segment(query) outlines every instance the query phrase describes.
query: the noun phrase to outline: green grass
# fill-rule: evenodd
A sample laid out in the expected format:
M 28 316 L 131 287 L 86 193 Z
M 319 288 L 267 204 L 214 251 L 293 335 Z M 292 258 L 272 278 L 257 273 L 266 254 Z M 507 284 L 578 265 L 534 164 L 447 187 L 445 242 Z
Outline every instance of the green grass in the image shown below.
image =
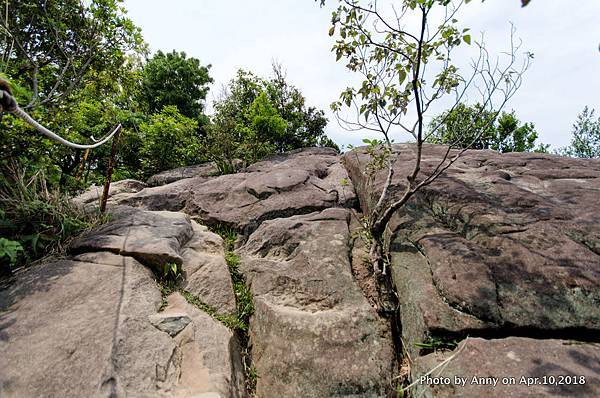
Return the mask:
M 187 302 L 195 306 L 199 309 L 206 313 L 223 324 L 227 327 L 233 330 L 246 330 L 247 326 L 235 315 L 227 315 L 219 313 L 216 309 L 209 305 L 203 302 L 196 296 L 188 291 L 182 289 L 180 292 Z
M 415 343 L 415 346 L 426 352 L 431 352 L 441 350 L 454 350 L 458 344 L 457 340 L 439 337 L 429 337 L 421 343 Z

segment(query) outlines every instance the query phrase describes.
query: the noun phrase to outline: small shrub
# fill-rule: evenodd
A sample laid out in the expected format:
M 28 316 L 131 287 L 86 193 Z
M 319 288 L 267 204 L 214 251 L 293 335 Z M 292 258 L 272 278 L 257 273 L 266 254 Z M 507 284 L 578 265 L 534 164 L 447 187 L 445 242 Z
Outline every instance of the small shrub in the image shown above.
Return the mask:
M 61 252 L 66 242 L 73 236 L 83 230 L 99 223 L 106 219 L 98 214 L 87 213 L 73 204 L 68 196 L 48 189 L 45 177 L 42 172 L 37 172 L 31 178 L 26 178 L 24 171 L 14 164 L 5 173 L 4 179 L 0 185 L 0 237 L 3 243 L 2 268 L 8 265 L 13 268 L 25 265 L 48 255 Z

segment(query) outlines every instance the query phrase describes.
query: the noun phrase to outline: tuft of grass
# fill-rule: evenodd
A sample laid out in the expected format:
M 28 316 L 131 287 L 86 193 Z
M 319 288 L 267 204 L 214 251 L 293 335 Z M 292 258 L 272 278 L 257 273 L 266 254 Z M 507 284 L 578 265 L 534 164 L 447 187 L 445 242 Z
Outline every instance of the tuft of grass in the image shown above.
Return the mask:
M 429 337 L 421 343 L 415 343 L 415 346 L 421 349 L 424 354 L 426 353 L 443 350 L 454 350 L 458 345 L 457 340 L 453 339 L 446 338 L 440 337 Z
M 42 171 L 38 171 L 30 177 L 16 163 L 2 171 L 4 175 L 0 182 L 0 238 L 4 238 L 5 255 L 0 256 L 0 267 L 9 272 L 14 268 L 27 265 L 46 256 L 61 253 L 71 238 L 84 230 L 107 221 L 108 217 L 97 213 L 87 212 L 73 204 L 68 196 L 55 189 L 49 189 L 45 176 Z
M 182 289 L 180 292 L 187 302 L 195 306 L 202 311 L 206 313 L 223 324 L 227 327 L 233 330 L 245 330 L 246 326 L 239 320 L 237 316 L 233 315 L 228 315 L 219 313 L 216 309 L 209 305 L 203 302 L 196 296 L 190 292 Z
M 232 227 L 226 224 L 218 223 L 209 228 L 211 231 L 219 235 L 224 241 L 226 251 L 232 251 L 238 236 L 237 231 Z

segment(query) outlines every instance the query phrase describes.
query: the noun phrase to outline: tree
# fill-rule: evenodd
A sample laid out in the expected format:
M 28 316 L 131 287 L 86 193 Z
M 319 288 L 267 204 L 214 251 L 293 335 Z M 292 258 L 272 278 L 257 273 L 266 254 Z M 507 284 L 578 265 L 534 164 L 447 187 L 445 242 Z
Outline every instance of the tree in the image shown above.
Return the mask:
M 72 0 L 44 1 L 25 0 L 6 2 L 6 14 L 0 21 L 1 30 L 0 51 L 1 56 L 0 71 L 10 77 L 12 83 L 21 85 L 28 88 L 31 95 L 28 102 L 22 105 L 28 110 L 40 105 L 49 106 L 59 106 L 70 94 L 90 81 L 89 70 L 118 72 L 128 52 L 143 52 L 145 48 L 140 31 L 125 15 L 124 9 L 119 6 L 120 0 L 96 0 L 88 1 Z
M 328 146 L 338 148 L 325 134 L 324 129 L 327 123 L 324 112 L 313 107 L 306 107 L 305 99 L 300 90 L 288 83 L 280 65 L 273 64 L 274 76 L 270 79 L 263 79 L 247 71 L 239 70 L 222 95 L 221 99 L 214 103 L 215 113 L 212 119 L 213 124 L 209 128 L 204 141 L 208 155 L 219 167 L 222 172 L 233 172 L 233 159 L 239 158 L 247 162 L 253 162 L 269 154 L 310 146 Z
M 600 117 L 594 121 L 595 110 L 591 109 L 586 106 L 582 112 L 578 116 L 576 122 L 573 126 L 573 136 L 570 145 L 564 148 L 559 149 L 557 153 L 562 155 L 583 158 L 600 158 Z
M 140 155 L 145 177 L 167 170 L 187 165 L 200 163 L 203 159 L 201 155 L 200 140 L 197 131 L 198 126 L 196 121 L 180 114 L 177 107 L 172 105 L 167 105 L 159 112 L 151 116 L 149 121 L 142 123 L 140 129 L 143 143 L 140 149 Z
M 91 137 L 102 137 L 116 125 L 132 106 L 128 91 L 135 87 L 132 83 L 138 63 L 134 59 L 145 51 L 145 46 L 138 28 L 127 18 L 124 10 L 119 6 L 120 0 L 87 1 L 63 0 L 48 2 L 26 1 L 7 2 L 6 14 L 0 18 L 0 70 L 10 82 L 20 105 L 42 124 L 59 133 L 69 140 L 84 143 L 92 142 Z M 5 115 L 0 121 L 1 146 L 0 167 L 3 171 L 15 161 L 31 174 L 43 170 L 50 185 L 74 186 L 75 180 L 71 177 L 79 171 L 84 155 L 84 151 L 68 149 L 43 137 L 30 126 L 10 115 Z M 103 169 L 104 157 L 98 162 L 105 150 L 101 147 L 92 151 L 86 159 L 87 175 Z
M 204 109 L 201 101 L 205 100 L 209 89 L 208 85 L 214 81 L 209 75 L 211 65 L 201 66 L 199 60 L 195 58 L 186 58 L 186 53 L 173 51 L 166 54 L 159 50 L 153 57 L 149 59 L 143 70 L 140 98 L 141 102 L 146 103 L 149 114 L 159 112 L 167 105 L 176 106 L 181 114 L 190 118 L 198 118 Z
M 436 117 L 429 123 L 429 133 L 426 137 L 427 142 L 439 144 L 445 144 L 460 148 L 483 149 L 491 149 L 501 152 L 524 152 L 534 150 L 538 135 L 532 122 L 521 124 L 513 111 L 509 113 L 503 112 L 499 118 L 493 123 L 489 123 L 489 120 L 494 119 L 493 113 L 484 109 L 480 103 L 470 107 L 460 102 L 452 111 L 447 111 Z M 537 149 L 544 148 L 543 143 Z M 431 130 L 436 127 L 436 130 Z
M 367 227 L 374 239 L 370 255 L 376 268 L 380 267 L 383 233 L 393 213 L 402 207 L 422 188 L 432 183 L 459 158 L 466 148 L 452 153 L 450 145 L 443 158 L 429 175 L 421 175 L 421 161 L 425 139 L 425 117 L 432 104 L 444 97 L 451 95 L 455 98 L 449 114 L 475 89 L 481 105 L 480 113 L 486 116 L 487 124 L 492 125 L 504 105 L 520 86 L 522 73 L 527 69 L 532 54 L 525 54 L 522 63 L 518 65 L 517 54 L 521 45 L 514 40 L 514 27 L 511 33 L 511 46 L 503 63 L 500 59 L 491 59 L 482 41 L 473 41 L 468 28 L 460 29 L 457 18 L 463 5 L 470 1 L 432 0 L 404 0 L 396 2 L 372 2 L 356 0 L 339 0 L 339 6 L 332 16 L 332 26 L 328 34 L 338 36 L 333 49 L 338 60 L 344 58 L 348 69 L 359 74 L 363 82 L 356 87 L 349 87 L 341 93 L 340 100 L 331 105 L 339 121 L 349 130 L 369 130 L 381 134 L 383 140 L 370 140 L 369 151 L 375 165 L 387 169 L 387 176 L 378 200 L 368 205 Z M 394 189 L 401 192 L 398 199 L 391 200 L 389 194 L 394 172 L 394 160 L 391 134 L 405 132 L 414 139 L 415 158 L 413 167 L 402 185 Z M 478 57 L 472 62 L 470 75 L 459 74 L 458 67 L 452 63 L 452 53 L 457 47 L 472 44 L 478 49 Z M 354 117 L 346 117 L 339 112 L 349 107 Z M 433 125 L 430 130 L 435 133 L 440 126 Z M 471 132 L 473 121 L 464 129 Z M 485 124 L 478 129 L 483 132 L 487 129 Z M 480 138 L 476 135 L 470 144 Z

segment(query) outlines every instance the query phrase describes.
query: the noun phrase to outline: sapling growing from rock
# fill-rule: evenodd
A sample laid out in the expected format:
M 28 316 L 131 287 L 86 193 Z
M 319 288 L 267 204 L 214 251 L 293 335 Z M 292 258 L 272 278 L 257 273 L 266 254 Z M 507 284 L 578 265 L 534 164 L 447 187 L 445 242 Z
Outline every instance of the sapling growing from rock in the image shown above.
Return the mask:
M 371 161 L 363 167 L 368 180 L 372 182 L 379 171 L 387 170 L 387 175 L 377 201 L 366 204 L 367 227 L 374 238 L 370 253 L 371 260 L 376 267 L 382 267 L 382 237 L 393 214 L 402 207 L 420 190 L 432 183 L 458 159 L 470 145 L 462 146 L 448 145 L 444 157 L 426 174 L 421 170 L 424 145 L 429 135 L 434 133 L 444 120 L 426 130 L 426 120 L 434 104 L 451 102 L 449 112 L 463 102 L 475 99 L 483 116 L 488 115 L 486 123 L 464 127 L 475 142 L 486 127 L 494 122 L 503 107 L 521 85 L 523 73 L 528 69 L 533 54 L 526 52 L 520 55 L 521 43 L 515 36 L 515 28 L 511 27 L 510 48 L 499 57 L 491 57 L 482 39 L 474 41 L 468 28 L 460 28 L 457 19 L 462 7 L 471 0 L 418 0 L 384 1 L 338 0 L 338 6 L 332 15 L 332 26 L 328 34 L 337 38 L 333 48 L 338 61 L 344 59 L 347 68 L 360 76 L 361 82 L 342 91 L 339 100 L 331 105 L 341 126 L 350 131 L 368 131 L 380 134 L 381 139 L 365 140 Z M 399 151 L 393 144 L 392 135 L 406 133 L 413 143 L 414 160 L 412 169 L 406 173 L 404 184 L 394 179 L 394 163 Z M 462 72 L 452 59 L 457 49 L 470 45 L 476 49 L 477 55 L 471 62 L 469 73 Z M 399 187 L 401 192 L 393 197 L 390 192 L 392 187 Z

